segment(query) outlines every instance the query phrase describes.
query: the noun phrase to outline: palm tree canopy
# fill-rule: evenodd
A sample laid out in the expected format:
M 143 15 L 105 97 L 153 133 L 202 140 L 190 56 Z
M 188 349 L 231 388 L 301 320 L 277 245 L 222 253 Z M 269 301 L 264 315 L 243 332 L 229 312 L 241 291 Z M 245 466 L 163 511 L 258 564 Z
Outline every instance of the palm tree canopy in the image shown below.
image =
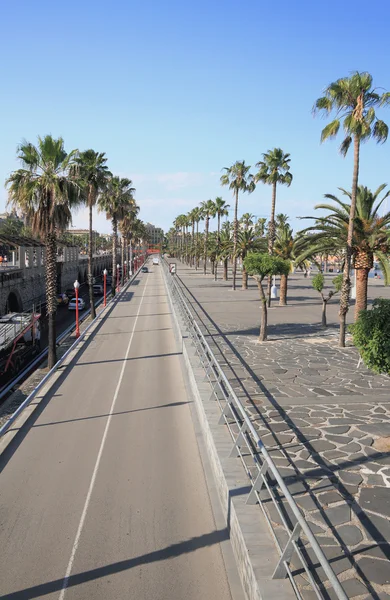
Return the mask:
M 352 254 L 354 258 L 363 252 L 370 256 L 377 255 L 387 282 L 390 277 L 390 262 L 387 256 L 390 250 L 389 236 L 390 212 L 379 216 L 379 210 L 386 198 L 390 195 L 390 191 L 387 191 L 380 200 L 379 196 L 387 185 L 383 184 L 374 192 L 362 185 L 358 186 L 352 245 Z M 309 234 L 307 243 L 301 243 L 301 249 L 300 258 L 303 259 L 314 254 L 329 253 L 337 254 L 344 250 L 347 238 L 350 206 L 352 194 L 344 189 L 339 188 L 346 200 L 341 200 L 333 194 L 327 194 L 324 196 L 335 204 L 316 204 L 315 209 L 328 211 L 328 215 L 320 217 L 303 217 L 315 220 L 314 225 L 300 232 L 301 237 Z
M 210 199 L 211 200 L 201 202 L 201 209 L 206 218 L 214 217 L 216 214 L 216 206 L 214 202 Z
M 245 161 L 238 161 L 230 167 L 226 167 L 222 170 L 226 171 L 220 178 L 221 185 L 228 186 L 235 193 L 242 192 L 246 192 L 250 193 L 254 191 L 255 187 L 254 177 L 249 173 L 251 166 L 245 165 Z
M 240 230 L 238 233 L 236 255 L 241 257 L 245 257 L 249 252 L 265 251 L 265 247 L 266 243 L 264 239 L 258 238 L 253 228 L 250 228 L 246 230 Z
M 259 170 L 255 177 L 256 182 L 260 181 L 269 185 L 276 184 L 281 184 L 289 186 L 291 185 L 293 177 L 290 171 L 290 154 L 285 154 L 281 148 L 275 148 L 263 154 L 263 161 L 259 161 L 256 166 Z
M 216 197 L 214 202 L 216 209 L 216 216 L 222 217 L 224 216 L 228 216 L 228 210 L 230 207 L 230 205 L 226 203 L 227 202 L 222 199 L 222 197 Z
M 119 221 L 123 219 L 126 215 L 135 205 L 134 195 L 135 189 L 131 180 L 126 178 L 121 178 L 116 176 L 109 179 L 107 187 L 101 195 L 98 201 L 100 211 L 106 212 L 107 218 Z
M 239 221 L 243 224 L 248 227 L 253 225 L 255 215 L 254 215 L 250 213 L 244 213 Z
M 19 145 L 17 158 L 21 161 L 23 168 L 14 171 L 6 181 L 9 194 L 9 203 L 22 209 L 27 217 L 31 217 L 31 225 L 34 233 L 44 236 L 51 232 L 65 229 L 71 221 L 71 208 L 81 201 L 81 189 L 79 183 L 68 176 L 77 155 L 77 149 L 67 153 L 64 148 L 64 142 L 62 138 L 55 139 L 49 135 L 43 138 L 39 137 L 37 145 L 24 141 Z
M 98 153 L 91 149 L 88 149 L 77 156 L 75 160 L 75 173 L 84 184 L 86 200 L 89 206 L 94 205 L 100 192 L 105 188 L 108 182 L 108 178 L 112 176 L 106 165 L 107 159 L 104 153 Z
M 388 136 L 388 125 L 376 117 L 375 108 L 390 103 L 390 93 L 379 94 L 372 86 L 373 82 L 371 74 L 364 72 L 355 72 L 349 77 L 341 78 L 331 84 L 325 89 L 323 97 L 317 99 L 313 110 L 328 115 L 334 111 L 336 118 L 323 129 L 321 135 L 321 142 L 337 136 L 342 120 L 345 136 L 340 148 L 341 154 L 345 156 L 355 135 L 361 141 L 374 137 L 379 144 L 385 142 Z

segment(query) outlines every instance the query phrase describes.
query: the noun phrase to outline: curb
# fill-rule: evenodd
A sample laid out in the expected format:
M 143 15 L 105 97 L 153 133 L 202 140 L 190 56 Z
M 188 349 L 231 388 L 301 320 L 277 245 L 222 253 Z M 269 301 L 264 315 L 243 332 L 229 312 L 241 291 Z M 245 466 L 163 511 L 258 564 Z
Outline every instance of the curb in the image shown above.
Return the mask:
M 181 345 L 186 373 L 194 400 L 221 506 L 227 526 L 236 564 L 244 591 L 248 600 L 289 600 L 297 600 L 289 580 L 274 580 L 272 576 L 279 559 L 278 552 L 270 535 L 268 526 L 258 506 L 245 504 L 250 489 L 249 481 L 239 460 L 229 457 L 232 446 L 232 441 L 224 426 L 219 424 L 220 412 L 218 405 L 213 399 L 212 389 L 209 383 L 204 381 L 204 372 L 198 361 L 195 351 L 181 324 L 181 319 L 176 312 L 164 270 L 164 279 L 175 328 L 175 334 Z

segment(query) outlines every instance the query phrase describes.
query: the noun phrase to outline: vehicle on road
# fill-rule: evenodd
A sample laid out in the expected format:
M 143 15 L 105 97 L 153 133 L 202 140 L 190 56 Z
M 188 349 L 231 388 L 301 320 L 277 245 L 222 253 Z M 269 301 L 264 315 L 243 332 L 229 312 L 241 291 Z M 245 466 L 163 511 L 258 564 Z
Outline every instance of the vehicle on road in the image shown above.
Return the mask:
M 76 298 L 72 298 L 69 302 L 68 306 L 68 310 L 76 310 L 77 303 Z M 81 310 L 85 308 L 85 301 L 82 299 L 84 298 L 78 298 L 78 309 Z
M 57 304 L 60 305 L 67 305 L 69 302 L 69 298 L 68 296 L 65 292 L 61 294 L 57 294 Z
M 107 285 L 111 285 L 112 283 L 112 275 L 107 275 L 106 277 L 106 281 Z
M 98 296 L 103 295 L 104 292 L 103 285 L 99 284 L 95 284 L 94 286 L 93 284 L 93 294 L 94 296 Z
M 155 257 L 153 259 L 153 265 L 159 265 L 159 258 Z
M 141 272 L 146 273 L 148 273 L 148 268 L 147 266 L 143 266 L 141 269 Z
M 1 382 L 5 381 L 10 377 L 15 375 L 33 359 L 40 352 L 40 314 L 18 313 L 10 313 L 0 317 L 0 372 Z

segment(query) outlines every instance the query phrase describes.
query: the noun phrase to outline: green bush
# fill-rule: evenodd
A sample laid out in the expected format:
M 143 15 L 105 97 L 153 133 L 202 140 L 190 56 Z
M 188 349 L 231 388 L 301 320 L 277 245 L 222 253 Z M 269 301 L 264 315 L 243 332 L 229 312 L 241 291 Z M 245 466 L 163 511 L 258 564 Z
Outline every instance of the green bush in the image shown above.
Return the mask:
M 390 300 L 380 298 L 374 300 L 372 309 L 361 311 L 355 324 L 350 326 L 350 330 L 353 336 L 353 341 L 359 352 L 362 359 L 367 367 L 378 373 L 390 373 Z

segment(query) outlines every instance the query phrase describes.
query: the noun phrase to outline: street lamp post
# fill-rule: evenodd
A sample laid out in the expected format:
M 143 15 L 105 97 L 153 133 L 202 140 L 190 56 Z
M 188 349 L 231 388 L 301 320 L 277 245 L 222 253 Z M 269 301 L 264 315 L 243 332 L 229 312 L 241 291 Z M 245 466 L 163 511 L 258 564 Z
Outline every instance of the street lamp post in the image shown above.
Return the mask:
M 80 335 L 79 324 L 79 305 L 78 307 L 79 289 L 80 285 L 77 279 L 74 283 L 74 286 L 76 298 L 76 330 L 75 335 L 77 339 Z
M 107 277 L 107 269 L 104 269 L 103 273 L 104 279 L 104 308 L 106 305 L 106 295 Z
M 118 293 L 120 289 L 119 284 L 119 270 L 120 266 L 118 262 L 117 267 L 117 291 Z
M 126 272 L 127 262 L 125 259 L 124 264 L 124 278 L 123 280 L 125 283 L 126 279 Z

